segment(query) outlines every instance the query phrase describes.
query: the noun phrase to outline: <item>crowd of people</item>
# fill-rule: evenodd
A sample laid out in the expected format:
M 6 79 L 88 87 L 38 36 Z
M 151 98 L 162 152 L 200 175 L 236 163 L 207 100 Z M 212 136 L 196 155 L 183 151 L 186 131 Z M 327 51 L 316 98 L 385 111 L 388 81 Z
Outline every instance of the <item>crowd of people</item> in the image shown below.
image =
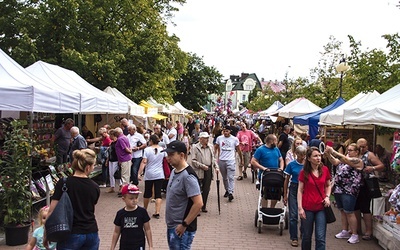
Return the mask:
M 234 117 L 218 117 L 210 116 L 202 121 L 197 117 L 190 117 L 186 123 L 167 121 L 164 127 L 157 123 L 150 129 L 132 124 L 125 118 L 121 120 L 121 126 L 113 129 L 108 124 L 98 130 L 98 137 L 82 136 L 72 119 L 67 119 L 62 127 L 58 129 L 54 137 L 57 148 L 57 163 L 70 161 L 75 171 L 74 179 L 87 177 L 92 168 L 92 161 L 80 163 L 83 153 L 95 158 L 87 147 L 88 143 L 100 143 L 99 161 L 103 166 L 103 184 L 95 186 L 87 184 L 79 180 L 75 188 L 71 190 L 76 208 L 82 199 L 86 199 L 89 211 L 93 210 L 98 198 L 99 187 L 105 187 L 109 183 L 108 193 L 116 193 L 125 201 L 125 207 L 118 212 L 114 220 L 115 228 L 111 249 L 115 249 L 119 236 L 121 249 L 133 249 L 129 246 L 145 246 L 145 236 L 151 249 L 152 240 L 148 214 L 142 211 L 149 211 L 149 202 L 154 201 L 155 209 L 152 217 L 157 219 L 161 218 L 162 192 L 167 190 L 165 199 L 168 242 L 170 249 L 188 249 L 194 239 L 197 227 L 197 218 L 201 212 L 207 213 L 207 202 L 212 180 L 215 174 L 221 174 L 222 178 L 225 198 L 230 202 L 234 201 L 235 183 L 247 178 L 248 169 L 258 170 L 258 180 L 263 172 L 272 170 L 281 171 L 286 178 L 282 188 L 284 204 L 289 206 L 289 228 L 291 245 L 295 247 L 299 245 L 298 231 L 300 227 L 301 247 L 310 250 L 313 231 L 315 227 L 316 249 L 325 249 L 326 227 L 324 207 L 331 205 L 330 196 L 334 193 L 336 204 L 341 212 L 342 231 L 335 235 L 336 238 L 347 239 L 350 244 L 358 243 L 359 239 L 370 240 L 372 236 L 372 217 L 369 209 L 371 200 L 363 180 L 372 172 L 384 170 L 384 165 L 373 152 L 368 151 L 368 142 L 362 138 L 355 143 L 348 143 L 334 149 L 329 143 L 323 153 L 319 145 L 324 138 L 309 140 L 306 132 L 297 137 L 295 130 L 286 124 L 279 128 L 269 124 L 264 120 L 256 121 Z M 95 232 L 97 227 L 93 214 L 78 215 L 81 211 L 77 211 L 77 224 L 74 232 L 78 235 Z M 139 181 L 144 181 L 143 210 L 138 205 Z M 83 219 L 89 219 L 93 222 L 89 231 L 81 230 L 79 222 Z M 89 185 L 92 190 L 89 197 L 84 196 L 77 191 L 84 185 Z M 59 196 L 61 186 L 57 185 L 49 213 L 53 210 Z M 132 229 L 133 216 L 141 217 L 139 231 Z M 279 200 L 263 200 L 262 206 L 274 208 Z M 163 168 L 167 161 L 171 169 L 171 175 L 167 181 Z M 132 241 L 125 230 L 140 235 L 140 241 Z M 365 233 L 360 238 L 362 219 L 365 224 Z M 64 243 L 57 245 L 58 250 L 71 245 Z

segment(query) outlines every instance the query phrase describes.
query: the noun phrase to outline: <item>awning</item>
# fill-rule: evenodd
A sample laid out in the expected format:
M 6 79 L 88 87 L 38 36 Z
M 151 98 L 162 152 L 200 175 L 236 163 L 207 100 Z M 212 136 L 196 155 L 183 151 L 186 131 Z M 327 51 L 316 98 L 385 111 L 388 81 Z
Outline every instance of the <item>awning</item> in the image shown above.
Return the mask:
M 150 104 L 146 101 L 142 100 L 143 101 L 140 101 L 139 105 L 140 105 L 146 108 L 154 108 L 154 106 Z
M 154 114 L 150 115 L 150 117 L 155 118 L 157 120 L 167 119 L 168 117 L 158 114 Z

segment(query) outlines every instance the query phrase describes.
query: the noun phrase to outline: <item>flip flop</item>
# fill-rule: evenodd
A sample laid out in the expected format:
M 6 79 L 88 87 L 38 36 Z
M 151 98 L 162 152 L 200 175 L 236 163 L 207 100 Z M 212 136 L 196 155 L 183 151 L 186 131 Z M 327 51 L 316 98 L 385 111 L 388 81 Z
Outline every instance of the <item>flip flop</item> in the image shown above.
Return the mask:
M 243 180 L 243 177 L 242 176 L 238 176 L 237 179 L 238 180 Z
M 364 235 L 363 234 L 362 239 L 367 241 L 372 240 L 372 235 Z

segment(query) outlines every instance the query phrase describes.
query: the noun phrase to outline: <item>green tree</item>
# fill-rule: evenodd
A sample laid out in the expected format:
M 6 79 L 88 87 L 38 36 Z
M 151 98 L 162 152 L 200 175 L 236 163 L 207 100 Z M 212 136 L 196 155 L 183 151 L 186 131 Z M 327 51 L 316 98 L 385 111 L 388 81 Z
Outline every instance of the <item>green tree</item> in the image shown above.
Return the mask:
M 348 80 L 355 92 L 357 92 L 376 90 L 381 93 L 398 84 L 400 75 L 399 71 L 400 67 L 399 56 L 400 48 L 399 44 L 400 40 L 398 33 L 393 35 L 384 35 L 383 38 L 387 40 L 387 47 L 389 51 L 388 53 L 378 49 L 372 49 L 365 51 L 361 51 L 361 41 L 356 42 L 352 36 L 349 36 L 351 52 L 351 56 L 349 58 L 349 64 L 351 67 L 350 76 Z
M 174 97 L 174 101 L 179 101 L 185 107 L 189 109 L 197 111 L 201 110 L 202 106 L 208 103 L 210 94 L 222 94 L 224 86 L 221 84 L 222 80 L 222 75 L 213 67 L 206 66 L 204 62 L 202 57 L 200 57 L 195 54 L 189 53 L 188 56 L 189 60 L 184 74 L 177 80 L 175 82 L 176 93 Z
M 339 41 L 334 37 L 330 35 L 328 44 L 323 46 L 324 51 L 320 53 L 321 57 L 316 67 L 311 70 L 311 86 L 306 86 L 307 92 L 314 92 L 311 96 L 311 101 L 315 103 L 315 104 L 319 103 L 321 107 L 325 107 L 335 101 L 339 96 L 340 82 L 338 74 L 336 71 L 336 67 L 339 63 L 343 56 L 343 53 L 341 47 L 343 43 Z M 346 90 L 345 81 L 343 81 L 343 90 Z M 346 91 L 343 91 L 343 96 L 346 96 Z
M 116 87 L 136 101 L 152 96 L 156 99 L 172 100 L 175 90 L 174 82 L 183 73 L 187 63 L 186 54 L 178 46 L 179 39 L 173 35 L 169 35 L 166 29 L 166 24 L 174 11 L 179 10 L 173 5 L 186 3 L 186 0 L 160 0 L 156 1 L 140 0 L 135 1 L 123 0 L 96 1 L 92 0 L 55 0 L 31 1 L 5 0 L 0 3 L 0 47 L 7 52 L 18 62 L 23 66 L 27 66 L 38 60 L 41 60 L 71 69 L 91 83 L 101 89 L 110 86 Z

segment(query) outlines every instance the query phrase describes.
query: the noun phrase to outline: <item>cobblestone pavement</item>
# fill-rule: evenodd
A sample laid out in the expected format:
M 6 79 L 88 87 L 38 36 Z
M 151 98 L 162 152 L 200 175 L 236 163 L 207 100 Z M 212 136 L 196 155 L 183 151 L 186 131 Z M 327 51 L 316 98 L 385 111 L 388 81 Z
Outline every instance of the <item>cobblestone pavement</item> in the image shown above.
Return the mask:
M 211 188 L 208 207 L 208 213 L 202 213 L 198 220 L 198 229 L 191 249 L 297 249 L 290 246 L 289 231 L 284 229 L 283 235 L 279 236 L 279 229 L 275 226 L 270 226 L 264 225 L 260 234 L 254 224 L 258 193 L 256 192 L 255 185 L 251 183 L 251 177 L 241 181 L 236 181 L 235 193 L 234 194 L 235 199 L 229 203 L 226 198 L 221 197 L 221 214 L 218 215 L 216 185 L 214 180 Z M 109 249 L 111 241 L 113 229 L 113 221 L 116 211 L 123 207 L 123 201 L 114 194 L 105 193 L 106 189 L 102 188 L 100 200 L 96 208 L 96 216 L 99 227 L 99 233 L 101 241 L 100 248 L 102 250 Z M 361 240 L 360 243 L 352 245 L 341 239 L 335 239 L 334 235 L 340 231 L 340 216 L 336 208 L 335 209 L 337 220 L 334 224 L 329 224 L 327 234 L 327 249 L 361 249 L 365 250 L 374 249 L 381 249 L 376 240 L 368 241 Z M 163 202 L 162 206 L 161 219 L 151 219 L 151 226 L 153 237 L 154 249 L 168 249 L 166 237 L 166 227 L 164 219 L 165 210 Z M 0 241 L 0 249 L 24 249 L 24 246 L 12 247 L 5 246 L 4 241 Z M 149 203 L 149 215 L 154 213 L 154 203 Z M 224 193 L 222 181 L 221 182 L 221 195 Z M 138 185 L 143 191 L 143 184 Z M 248 175 L 250 176 L 250 171 L 248 168 Z M 140 203 L 143 204 L 141 199 Z

